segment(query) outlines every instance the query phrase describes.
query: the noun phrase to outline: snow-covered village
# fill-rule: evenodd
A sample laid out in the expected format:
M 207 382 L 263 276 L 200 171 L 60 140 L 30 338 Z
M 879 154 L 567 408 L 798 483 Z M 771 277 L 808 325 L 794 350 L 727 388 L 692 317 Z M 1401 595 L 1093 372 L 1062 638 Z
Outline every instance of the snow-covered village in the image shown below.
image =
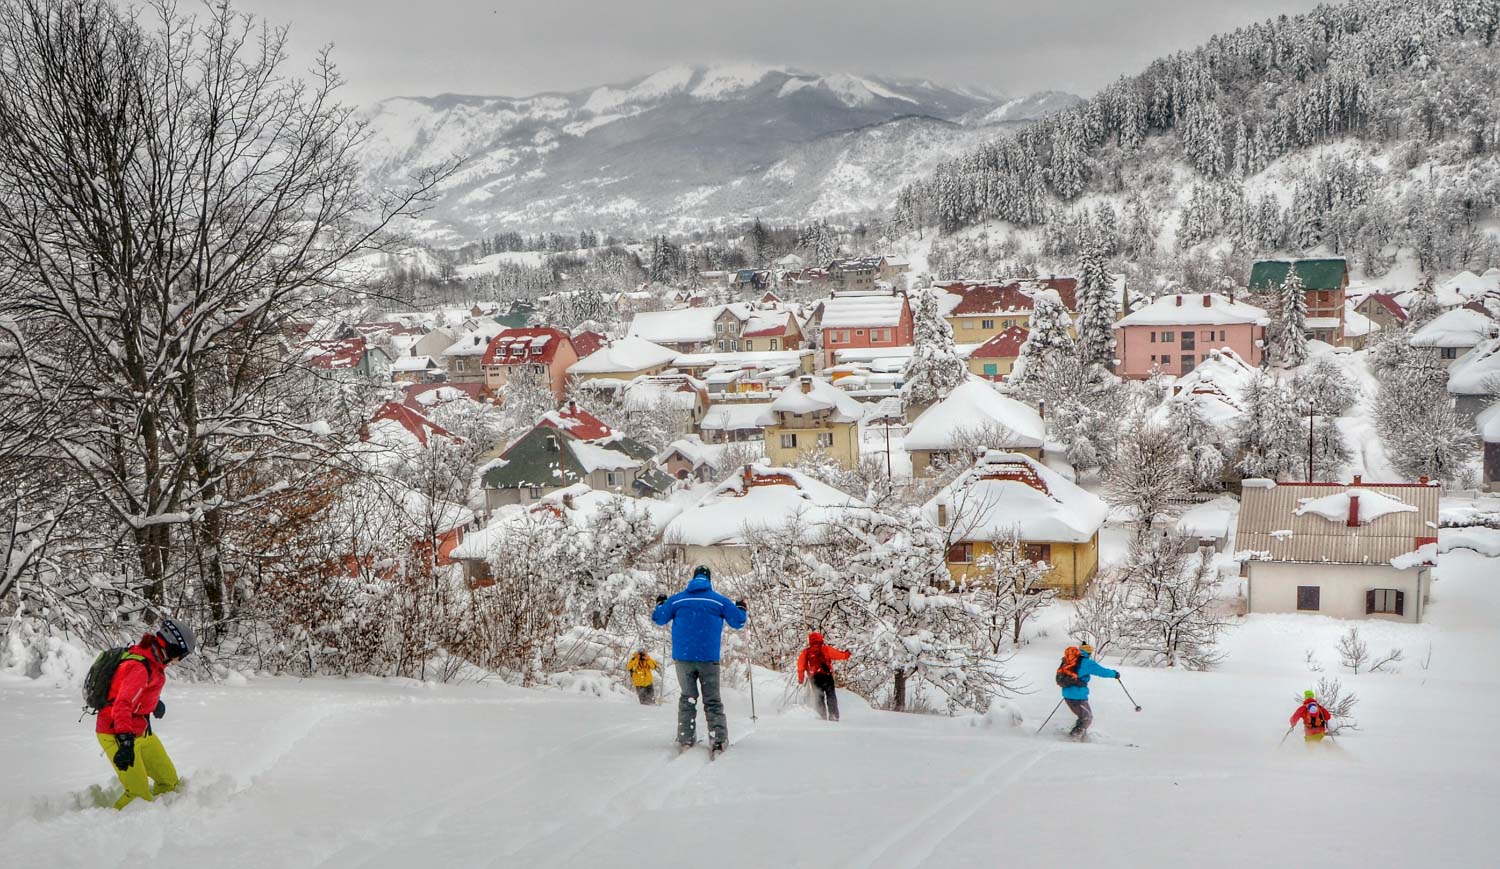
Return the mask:
M 1008 2 L 911 5 L 660 2 L 509 7 L 465 2 L 0 0 L 0 772 L 0 865 L 19 869 L 163 864 L 220 867 L 1269 867 L 1486 867 L 1500 749 L 1500 365 L 1500 0 L 1204 1 L 1191 21 L 1158 0 L 1086 1 L 1053 11 Z

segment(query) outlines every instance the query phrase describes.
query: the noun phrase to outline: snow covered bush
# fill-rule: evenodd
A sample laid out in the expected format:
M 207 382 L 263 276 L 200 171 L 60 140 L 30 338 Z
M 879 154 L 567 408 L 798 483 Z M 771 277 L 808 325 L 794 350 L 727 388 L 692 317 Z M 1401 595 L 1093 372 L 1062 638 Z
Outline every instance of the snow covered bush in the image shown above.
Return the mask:
M 1106 474 L 1107 496 L 1111 504 L 1128 509 L 1138 524 L 1137 538 L 1149 535 L 1157 522 L 1167 516 L 1176 504 L 1188 494 L 1191 482 L 1189 470 L 1184 460 L 1185 451 L 1180 432 L 1164 425 L 1137 418 L 1126 426 L 1128 433 L 1123 438 L 1114 463 Z
M 1125 598 L 1119 623 L 1119 635 L 1126 656 L 1150 666 L 1182 667 L 1195 670 L 1210 669 L 1224 657 L 1217 647 L 1219 635 L 1227 622 L 1216 596 L 1217 579 L 1209 554 L 1197 549 L 1195 542 L 1171 535 L 1153 536 L 1135 539 L 1120 571 L 1125 576 Z
M 980 557 L 977 566 L 981 574 L 969 584 L 992 592 L 993 608 L 990 615 L 989 649 L 995 654 L 1000 654 L 1008 642 L 1010 646 L 1021 646 L 1023 628 L 1056 598 L 1056 590 L 1044 584 L 1050 565 L 1026 558 L 1026 549 L 1017 531 L 993 541 L 991 551 Z

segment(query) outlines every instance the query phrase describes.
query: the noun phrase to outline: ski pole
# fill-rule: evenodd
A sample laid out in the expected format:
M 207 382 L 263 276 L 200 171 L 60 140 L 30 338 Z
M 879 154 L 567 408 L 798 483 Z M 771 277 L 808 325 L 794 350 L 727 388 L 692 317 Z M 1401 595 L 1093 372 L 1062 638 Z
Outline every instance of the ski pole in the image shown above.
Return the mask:
M 1040 734 L 1064 702 L 1061 698 L 1057 704 L 1035 733 Z
M 1124 691 L 1127 697 L 1134 706 L 1135 712 L 1141 712 L 1142 708 L 1133 698 L 1127 688 L 1123 685 L 1123 681 L 1117 678 L 1116 681 Z
M 747 656 L 747 665 L 751 711 L 751 718 L 752 722 L 757 720 L 755 701 L 753 663 Z
M 1290 726 L 1284 735 L 1282 739 L 1278 744 L 1278 748 L 1282 746 L 1295 728 L 1295 723 Z

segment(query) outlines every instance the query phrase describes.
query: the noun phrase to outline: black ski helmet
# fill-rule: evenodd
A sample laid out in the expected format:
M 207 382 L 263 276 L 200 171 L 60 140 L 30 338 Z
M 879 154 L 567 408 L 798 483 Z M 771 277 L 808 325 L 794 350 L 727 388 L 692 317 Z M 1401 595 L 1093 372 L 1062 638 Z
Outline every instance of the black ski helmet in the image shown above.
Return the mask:
M 693 577 L 695 578 L 701 575 L 707 580 L 712 581 L 712 576 L 710 568 L 705 565 L 698 565 L 693 572 Z
M 164 618 L 157 631 L 157 636 L 161 638 L 166 645 L 166 649 L 169 656 L 176 659 L 184 658 L 195 650 L 195 637 L 189 626 L 170 618 Z

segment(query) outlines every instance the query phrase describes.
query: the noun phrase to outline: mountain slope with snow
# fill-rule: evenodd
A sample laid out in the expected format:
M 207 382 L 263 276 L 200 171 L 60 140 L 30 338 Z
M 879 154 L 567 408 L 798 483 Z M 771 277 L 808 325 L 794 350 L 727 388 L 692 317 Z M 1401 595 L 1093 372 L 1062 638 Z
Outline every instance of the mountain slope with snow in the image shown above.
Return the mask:
M 364 154 L 374 183 L 394 181 L 455 156 L 465 157 L 464 166 L 444 185 L 428 233 L 455 239 L 504 230 L 621 229 L 681 225 L 751 216 L 781 219 L 868 211 L 886 205 L 893 191 L 929 172 L 940 161 L 1013 128 L 1075 105 L 1079 98 L 1054 92 L 1009 99 L 971 90 L 841 73 L 821 75 L 774 67 L 731 65 L 702 68 L 672 67 L 627 84 L 520 98 L 449 95 L 382 100 L 369 114 L 371 137 Z

